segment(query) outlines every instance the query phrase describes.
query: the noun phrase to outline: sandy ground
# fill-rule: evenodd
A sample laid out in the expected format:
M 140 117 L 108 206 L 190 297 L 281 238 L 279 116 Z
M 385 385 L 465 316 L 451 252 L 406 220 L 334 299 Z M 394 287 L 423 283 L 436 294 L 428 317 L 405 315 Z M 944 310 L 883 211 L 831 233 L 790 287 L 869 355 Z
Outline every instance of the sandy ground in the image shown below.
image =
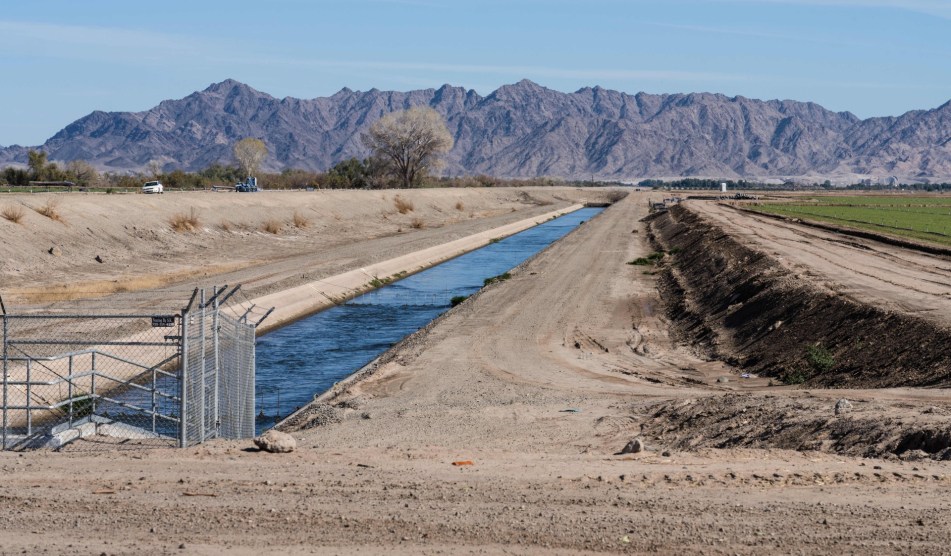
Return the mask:
M 322 553 L 472 554 L 617 552 L 675 554 L 944 554 L 951 539 L 948 495 L 951 463 L 930 459 L 864 458 L 821 445 L 823 434 L 853 417 L 833 415 L 837 397 L 865 395 L 854 414 L 912 424 L 921 417 L 948 428 L 948 398 L 944 391 L 903 389 L 843 393 L 767 386 L 763 380 L 738 378 L 722 362 L 706 361 L 672 341 L 652 276 L 625 262 L 650 252 L 645 237 L 646 196 L 631 195 L 521 267 L 510 280 L 487 288 L 402 345 L 371 377 L 330 396 L 294 434 L 300 449 L 284 456 L 259 453 L 247 443 L 217 442 L 186 450 L 125 450 L 83 442 L 74 452 L 0 453 L 0 495 L 6 512 L 0 527 L 0 552 L 157 553 L 193 554 Z M 786 419 L 810 418 L 810 428 L 797 433 L 821 444 L 796 450 L 775 440 L 777 421 L 758 422 L 754 414 L 764 407 L 783 410 Z M 705 445 L 703 439 L 735 426 L 760 443 Z M 645 452 L 617 455 L 629 439 L 643 437 Z
M 43 311 L 162 310 L 181 308 L 196 285 L 243 284 L 243 300 L 281 291 L 564 208 L 581 201 L 603 201 L 608 193 L 599 190 L 568 188 L 489 189 L 440 189 L 401 191 L 363 191 L 265 192 L 258 195 L 214 192 L 167 193 L 163 195 L 43 194 L 0 195 L 0 208 L 18 207 L 24 215 L 19 224 L 0 218 L 0 292 L 9 312 Z M 170 223 L 176 218 L 195 214 L 196 224 L 194 231 L 175 231 Z M 39 213 L 51 203 L 55 208 L 56 220 Z M 268 222 L 280 228 L 277 234 L 263 230 Z

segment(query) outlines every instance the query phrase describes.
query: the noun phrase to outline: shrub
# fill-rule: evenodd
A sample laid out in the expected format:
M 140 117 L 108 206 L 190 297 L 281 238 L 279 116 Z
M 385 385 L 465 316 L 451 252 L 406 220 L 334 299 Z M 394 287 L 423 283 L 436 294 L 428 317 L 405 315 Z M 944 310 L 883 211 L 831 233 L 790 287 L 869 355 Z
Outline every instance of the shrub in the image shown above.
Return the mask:
M 169 223 L 172 229 L 177 232 L 194 232 L 198 230 L 200 226 L 200 220 L 198 212 L 195 208 L 191 208 L 187 213 L 183 212 L 175 214 L 169 219 Z
M 805 383 L 809 376 L 806 372 L 801 370 L 797 371 L 789 371 L 780 376 L 780 380 L 786 384 L 795 385 L 801 384 Z
M 643 266 L 653 265 L 662 259 L 666 255 L 662 252 L 655 252 L 645 257 L 641 257 L 627 263 L 628 265 Z
M 306 228 L 310 225 L 310 220 L 298 211 L 295 211 L 292 218 L 294 226 L 301 229 Z
M 455 209 L 459 211 L 463 211 L 465 209 L 464 204 L 460 201 L 455 204 Z
M 38 208 L 34 209 L 36 212 L 52 220 L 63 222 L 62 216 L 58 211 L 58 199 L 50 198 L 46 202 L 46 204 Z
M 20 223 L 25 216 L 23 208 L 17 205 L 6 205 L 0 212 L 0 216 L 13 223 Z
M 220 229 L 223 231 L 227 232 L 231 232 L 233 227 L 232 223 L 230 221 L 226 220 L 222 220 L 219 224 Z
M 455 296 L 451 298 L 450 302 L 452 307 L 455 307 L 465 301 L 470 296 Z
M 417 229 L 421 229 L 425 227 L 425 223 L 422 219 L 417 217 L 413 219 L 410 225 L 412 228 Z
M 504 281 L 510 278 L 511 276 L 509 272 L 504 273 L 493 277 L 487 278 L 484 281 L 484 287 L 494 283 Z
M 283 224 L 279 221 L 273 218 L 271 218 L 262 223 L 261 229 L 266 232 L 271 234 L 278 235 L 282 232 L 283 228 Z
M 806 359 L 812 369 L 817 372 L 822 373 L 829 371 L 835 366 L 835 360 L 832 354 L 820 344 L 807 347 Z
M 405 214 L 414 210 L 414 206 L 412 202 L 404 199 L 398 195 L 394 199 L 394 204 L 397 210 L 401 214 Z

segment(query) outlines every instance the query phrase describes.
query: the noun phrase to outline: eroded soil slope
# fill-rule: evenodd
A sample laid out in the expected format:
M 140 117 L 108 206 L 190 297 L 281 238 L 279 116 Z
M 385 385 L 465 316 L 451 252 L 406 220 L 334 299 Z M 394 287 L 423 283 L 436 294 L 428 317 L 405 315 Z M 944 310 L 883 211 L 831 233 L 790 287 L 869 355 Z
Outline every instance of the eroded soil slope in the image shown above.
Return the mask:
M 650 231 L 659 248 L 670 253 L 661 264 L 661 284 L 670 312 L 683 338 L 749 372 L 776 378 L 781 382 L 840 388 L 873 388 L 907 386 L 951 386 L 951 330 L 947 322 L 948 314 L 940 311 L 917 311 L 908 307 L 942 308 L 951 294 L 951 262 L 934 255 L 904 253 L 898 248 L 811 230 L 731 211 L 728 223 L 714 218 L 731 209 L 704 202 L 689 202 L 650 219 Z M 754 221 L 756 233 L 743 227 L 744 219 Z M 822 261 L 811 254 L 824 249 Z M 779 235 L 799 235 L 777 242 Z M 899 274 L 903 281 L 885 284 Z

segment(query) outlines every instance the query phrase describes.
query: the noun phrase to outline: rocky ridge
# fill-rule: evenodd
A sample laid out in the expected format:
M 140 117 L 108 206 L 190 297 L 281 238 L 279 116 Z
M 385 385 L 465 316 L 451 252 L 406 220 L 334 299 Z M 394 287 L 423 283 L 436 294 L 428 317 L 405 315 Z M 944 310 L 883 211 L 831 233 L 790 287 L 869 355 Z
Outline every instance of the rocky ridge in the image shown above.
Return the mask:
M 814 103 L 772 100 L 767 101 L 705 93 L 681 94 L 631 94 L 595 87 L 564 94 L 525 80 L 501 87 L 484 98 L 473 90 L 450 86 L 406 92 L 343 89 L 332 96 L 312 99 L 276 98 L 233 80 L 226 80 L 178 100 L 167 100 L 144 112 L 94 112 L 72 123 L 40 146 L 54 160 L 85 159 L 103 170 L 120 171 L 140 169 L 153 160 L 170 169 L 198 170 L 214 162 L 231 163 L 231 145 L 242 137 L 261 137 L 270 149 L 266 170 L 293 168 L 324 170 L 343 159 L 367 154 L 359 141 L 360 132 L 385 113 L 420 105 L 431 106 L 445 116 L 456 143 L 443 170 L 449 175 L 484 174 L 508 177 L 552 177 L 625 180 L 661 176 L 693 176 L 761 178 L 799 176 L 895 176 L 901 179 L 932 180 L 951 176 L 951 102 L 932 110 L 913 111 L 897 117 L 860 119 L 849 112 L 832 112 Z M 27 147 L 0 148 L 0 164 L 25 163 Z

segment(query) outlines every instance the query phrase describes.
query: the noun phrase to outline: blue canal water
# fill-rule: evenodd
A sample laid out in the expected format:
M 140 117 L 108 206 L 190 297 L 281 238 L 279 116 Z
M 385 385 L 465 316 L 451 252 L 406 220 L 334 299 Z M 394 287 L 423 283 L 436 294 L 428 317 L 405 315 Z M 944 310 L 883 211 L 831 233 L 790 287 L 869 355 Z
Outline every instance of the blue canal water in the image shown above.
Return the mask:
M 257 427 L 259 431 L 268 428 L 341 380 L 366 365 L 402 339 L 423 327 L 450 308 L 452 297 L 471 295 L 483 287 L 485 279 L 507 272 L 601 212 L 601 208 L 585 208 L 542 224 L 446 262 L 266 334 L 257 340 L 256 363 Z

